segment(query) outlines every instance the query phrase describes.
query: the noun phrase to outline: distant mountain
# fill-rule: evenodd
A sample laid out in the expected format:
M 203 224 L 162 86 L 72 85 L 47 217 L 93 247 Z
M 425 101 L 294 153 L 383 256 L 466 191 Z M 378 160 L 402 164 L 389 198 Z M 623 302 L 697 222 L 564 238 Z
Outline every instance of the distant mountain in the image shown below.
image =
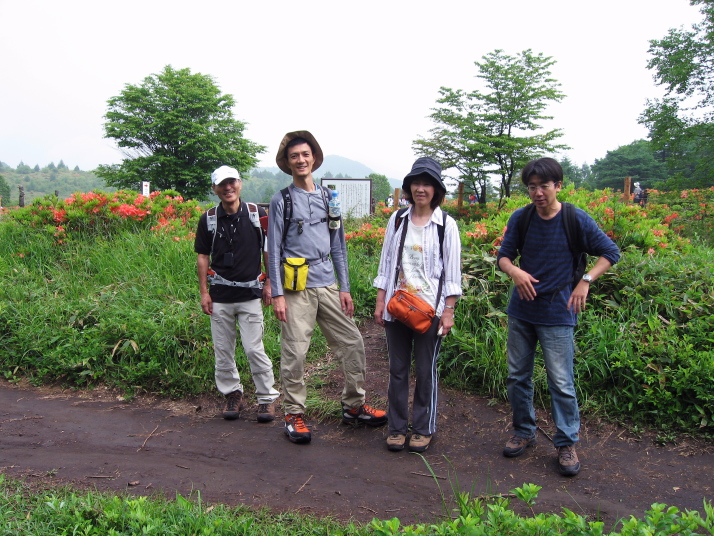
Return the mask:
M 339 173 L 344 178 L 365 178 L 373 172 L 370 168 L 359 162 L 343 157 L 336 155 L 326 155 L 324 159 L 323 163 L 318 170 L 314 173 L 314 177 L 318 179 L 324 177 L 325 173 L 330 173 L 335 178 Z M 274 167 L 261 167 L 256 169 L 276 173 L 280 172 L 279 168 Z

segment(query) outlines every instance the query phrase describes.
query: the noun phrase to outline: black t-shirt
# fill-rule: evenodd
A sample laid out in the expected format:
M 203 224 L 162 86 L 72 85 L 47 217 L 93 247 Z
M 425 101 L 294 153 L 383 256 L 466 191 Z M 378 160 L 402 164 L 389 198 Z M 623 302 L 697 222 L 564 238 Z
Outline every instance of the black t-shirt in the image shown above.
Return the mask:
M 247 282 L 255 280 L 261 274 L 261 264 L 262 246 L 257 228 L 251 222 L 247 205 L 241 201 L 240 212 L 231 215 L 227 214 L 220 203 L 217 209 L 217 221 L 215 239 L 207 226 L 207 212 L 200 217 L 196 235 L 194 249 L 197 254 L 211 255 L 211 245 L 213 241 L 213 251 L 210 266 L 217 274 L 230 281 Z M 263 295 L 260 288 L 235 287 L 224 285 L 211 285 L 209 291 L 212 301 L 219 303 L 232 303 L 258 299 Z M 259 217 L 267 216 L 265 210 L 258 206 Z

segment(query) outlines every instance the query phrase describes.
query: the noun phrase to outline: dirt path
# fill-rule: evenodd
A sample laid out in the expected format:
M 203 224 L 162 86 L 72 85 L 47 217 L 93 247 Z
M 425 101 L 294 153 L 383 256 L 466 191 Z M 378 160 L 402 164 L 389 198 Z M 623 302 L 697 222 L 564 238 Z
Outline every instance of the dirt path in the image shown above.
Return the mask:
M 388 452 L 384 445 L 387 429 L 351 428 L 335 421 L 313 424 L 313 443 L 295 446 L 284 437 L 280 420 L 266 425 L 255 422 L 255 407 L 248 408 L 237 422 L 222 420 L 217 398 L 178 402 L 144 399 L 126 403 L 108 390 L 86 393 L 18 387 L 3 382 L 0 386 L 0 472 L 32 482 L 39 488 L 56 483 L 70 483 L 78 487 L 146 494 L 163 490 L 169 496 L 200 491 L 204 501 L 257 505 L 360 520 L 399 517 L 404 522 L 431 521 L 441 513 L 440 491 L 421 457 L 413 454 Z M 562 507 L 606 521 L 606 528 L 625 515 L 641 515 L 654 501 L 701 511 L 703 497 L 714 501 L 714 445 L 692 441 L 665 448 L 655 446 L 651 437 L 635 438 L 622 428 L 584 421 L 578 450 L 583 466 L 581 474 L 569 480 L 557 474 L 553 447 L 545 434 L 539 434 L 538 445 L 519 458 L 507 460 L 500 452 L 509 435 L 509 408 L 501 403 L 491 407 L 486 399 L 443 389 L 440 395 L 439 432 L 426 456 L 446 496 L 451 496 L 449 476 L 455 475 L 463 488 L 478 494 L 506 493 L 525 482 L 542 485 L 537 510 L 559 512 Z M 384 336 L 379 327 L 370 323 L 364 329 L 369 365 L 368 393 L 375 399 L 386 399 L 387 373 Z M 540 425 L 547 434 L 552 429 L 545 413 L 540 413 Z M 337 373 L 327 383 L 338 394 L 341 379 Z

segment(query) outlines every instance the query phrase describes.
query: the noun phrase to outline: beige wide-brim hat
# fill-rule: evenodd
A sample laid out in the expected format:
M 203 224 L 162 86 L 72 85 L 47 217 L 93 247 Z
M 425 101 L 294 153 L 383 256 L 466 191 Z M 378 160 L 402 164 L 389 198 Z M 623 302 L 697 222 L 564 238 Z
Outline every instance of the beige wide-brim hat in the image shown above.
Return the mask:
M 289 167 L 285 153 L 285 150 L 289 142 L 296 138 L 304 138 L 311 146 L 313 150 L 314 162 L 312 169 L 313 172 L 319 168 L 323 162 L 323 153 L 319 145 L 313 135 L 308 131 L 294 131 L 286 134 L 280 144 L 276 158 L 276 162 L 279 168 L 285 173 L 292 176 L 292 172 Z

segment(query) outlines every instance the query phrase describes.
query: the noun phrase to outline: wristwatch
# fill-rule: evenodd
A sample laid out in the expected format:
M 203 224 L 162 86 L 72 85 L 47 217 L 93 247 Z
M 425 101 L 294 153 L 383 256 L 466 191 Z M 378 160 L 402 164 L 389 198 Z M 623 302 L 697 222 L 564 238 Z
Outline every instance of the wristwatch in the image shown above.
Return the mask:
M 585 274 L 582 276 L 582 280 L 588 283 L 591 283 L 592 281 L 592 276 L 589 274 Z

